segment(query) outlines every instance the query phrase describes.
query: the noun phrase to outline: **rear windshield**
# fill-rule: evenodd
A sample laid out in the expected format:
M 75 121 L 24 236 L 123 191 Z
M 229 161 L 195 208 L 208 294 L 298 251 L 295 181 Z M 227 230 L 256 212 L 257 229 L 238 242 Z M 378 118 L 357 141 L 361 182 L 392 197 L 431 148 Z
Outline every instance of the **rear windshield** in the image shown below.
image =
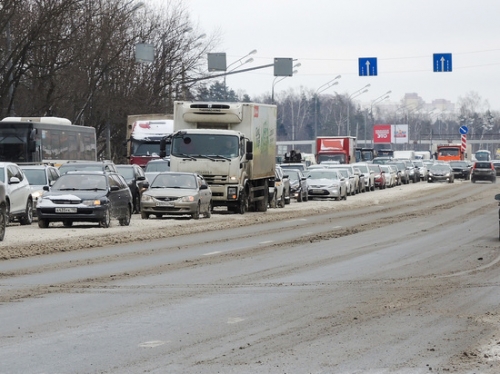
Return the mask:
M 490 168 L 492 167 L 490 162 L 476 162 L 475 167 L 478 168 Z

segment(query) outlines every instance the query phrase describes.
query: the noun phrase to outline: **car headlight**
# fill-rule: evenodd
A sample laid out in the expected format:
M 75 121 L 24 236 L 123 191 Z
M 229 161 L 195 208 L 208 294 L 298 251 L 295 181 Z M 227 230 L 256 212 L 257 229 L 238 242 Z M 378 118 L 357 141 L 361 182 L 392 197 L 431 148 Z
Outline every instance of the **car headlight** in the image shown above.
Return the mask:
M 431 172 L 428 173 L 429 176 L 433 176 L 433 173 Z
M 191 195 L 189 196 L 184 196 L 179 199 L 182 202 L 193 202 L 195 201 L 195 197 Z
M 142 194 L 141 201 L 146 202 L 148 202 L 153 200 L 152 196 L 146 194 Z
M 329 188 L 337 188 L 340 186 L 337 184 L 332 184 L 327 187 Z
M 43 193 L 43 191 L 35 191 L 37 192 L 33 192 L 32 195 L 33 199 L 37 200 L 41 199 L 41 197 Z
M 449 177 L 450 175 L 449 171 L 448 173 L 445 174 L 446 177 Z
M 101 205 L 101 201 L 97 199 L 93 200 L 82 200 L 82 204 L 89 206 L 99 206 Z

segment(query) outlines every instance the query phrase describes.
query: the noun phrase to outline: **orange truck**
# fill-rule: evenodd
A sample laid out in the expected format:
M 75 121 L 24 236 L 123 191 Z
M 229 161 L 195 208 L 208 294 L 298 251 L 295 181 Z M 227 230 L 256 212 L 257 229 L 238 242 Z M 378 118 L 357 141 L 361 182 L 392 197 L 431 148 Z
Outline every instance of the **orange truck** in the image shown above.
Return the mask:
M 461 144 L 447 144 L 445 145 L 438 145 L 436 153 L 437 155 L 437 160 L 448 161 L 463 161 L 465 158 L 465 154 L 462 150 Z
M 356 144 L 356 137 L 348 136 L 322 136 L 316 138 L 316 160 L 318 164 L 324 161 L 337 161 L 341 164 L 348 164 L 356 162 L 355 152 Z

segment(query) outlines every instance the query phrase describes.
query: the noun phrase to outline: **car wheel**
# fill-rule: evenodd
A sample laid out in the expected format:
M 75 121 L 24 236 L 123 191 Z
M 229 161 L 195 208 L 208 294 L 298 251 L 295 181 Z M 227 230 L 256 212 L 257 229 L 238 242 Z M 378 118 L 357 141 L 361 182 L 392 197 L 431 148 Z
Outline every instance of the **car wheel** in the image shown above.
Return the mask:
M 280 200 L 278 203 L 278 207 L 281 208 L 285 208 L 286 200 L 285 201 L 285 196 L 283 193 Z
M 5 207 L 1 206 L 3 207 L 0 207 L 0 241 L 3 241 L 5 235 L 6 227 L 6 220 Z
M 474 183 L 476 182 L 475 179 L 471 179 L 471 182 Z
M 111 220 L 110 209 L 111 208 L 107 207 L 104 213 L 104 216 L 99 223 L 99 226 L 103 228 L 109 228 Z
M 270 208 L 276 208 L 277 206 L 276 195 L 277 195 L 276 191 L 274 191 L 272 200 L 269 203 Z
M 200 217 L 200 202 L 198 202 L 195 212 L 192 214 L 192 218 L 196 220 L 198 220 Z
M 120 218 L 119 221 L 120 226 L 129 226 L 131 221 L 131 210 L 128 206 L 127 208 L 127 212 L 125 216 Z
M 38 224 L 39 228 L 48 228 L 49 224 L 49 221 L 44 219 L 38 219 Z
M 7 198 L 6 203 L 5 214 L 5 218 L 6 224 L 9 224 L 10 222 L 10 202 Z
M 297 202 L 302 202 L 303 200 L 302 193 L 304 192 L 300 191 L 299 192 L 297 198 Z
M 212 202 L 210 200 L 206 213 L 205 211 L 204 216 L 205 218 L 209 218 L 211 217 L 212 207 Z
M 134 197 L 133 204 L 133 213 L 140 213 L 140 197 L 141 196 L 137 195 Z
M 147 219 L 149 218 L 149 214 L 144 212 L 141 212 L 141 219 Z
M 69 220 L 63 220 L 63 226 L 67 228 L 68 228 L 72 227 L 73 223 L 73 221 Z
M 33 209 L 32 200 L 30 199 L 29 198 L 26 204 L 25 214 L 19 220 L 21 225 L 30 225 L 33 221 Z

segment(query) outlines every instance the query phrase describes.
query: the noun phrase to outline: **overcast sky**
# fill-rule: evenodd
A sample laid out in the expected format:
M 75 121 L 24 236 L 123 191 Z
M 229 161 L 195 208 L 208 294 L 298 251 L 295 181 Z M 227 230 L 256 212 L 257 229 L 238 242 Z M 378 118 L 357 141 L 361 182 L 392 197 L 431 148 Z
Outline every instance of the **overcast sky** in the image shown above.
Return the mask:
M 399 102 L 406 93 L 417 93 L 428 103 L 436 99 L 446 99 L 453 102 L 473 91 L 489 102 L 492 110 L 500 110 L 500 0 L 255 0 L 182 0 L 183 5 L 189 10 L 192 21 L 198 25 L 199 31 L 209 34 L 220 32 L 221 40 L 216 52 L 226 52 L 228 65 L 243 57 L 255 48 L 258 52 L 253 56 L 254 62 L 240 67 L 245 68 L 273 63 L 274 57 L 291 57 L 301 63 L 297 74 L 275 84 L 275 95 L 292 87 L 297 93 L 302 89 L 314 91 L 340 74 L 339 84 L 328 89 L 324 93 L 352 94 L 370 83 L 369 91 L 358 97 L 360 101 L 369 102 L 392 90 L 390 101 Z M 227 76 L 227 86 L 236 91 L 242 90 L 252 97 L 271 92 L 274 78 L 272 67 L 262 70 Z M 378 75 L 374 77 L 358 76 L 358 58 L 377 57 Z M 452 53 L 452 72 L 433 72 L 433 57 L 434 53 Z

